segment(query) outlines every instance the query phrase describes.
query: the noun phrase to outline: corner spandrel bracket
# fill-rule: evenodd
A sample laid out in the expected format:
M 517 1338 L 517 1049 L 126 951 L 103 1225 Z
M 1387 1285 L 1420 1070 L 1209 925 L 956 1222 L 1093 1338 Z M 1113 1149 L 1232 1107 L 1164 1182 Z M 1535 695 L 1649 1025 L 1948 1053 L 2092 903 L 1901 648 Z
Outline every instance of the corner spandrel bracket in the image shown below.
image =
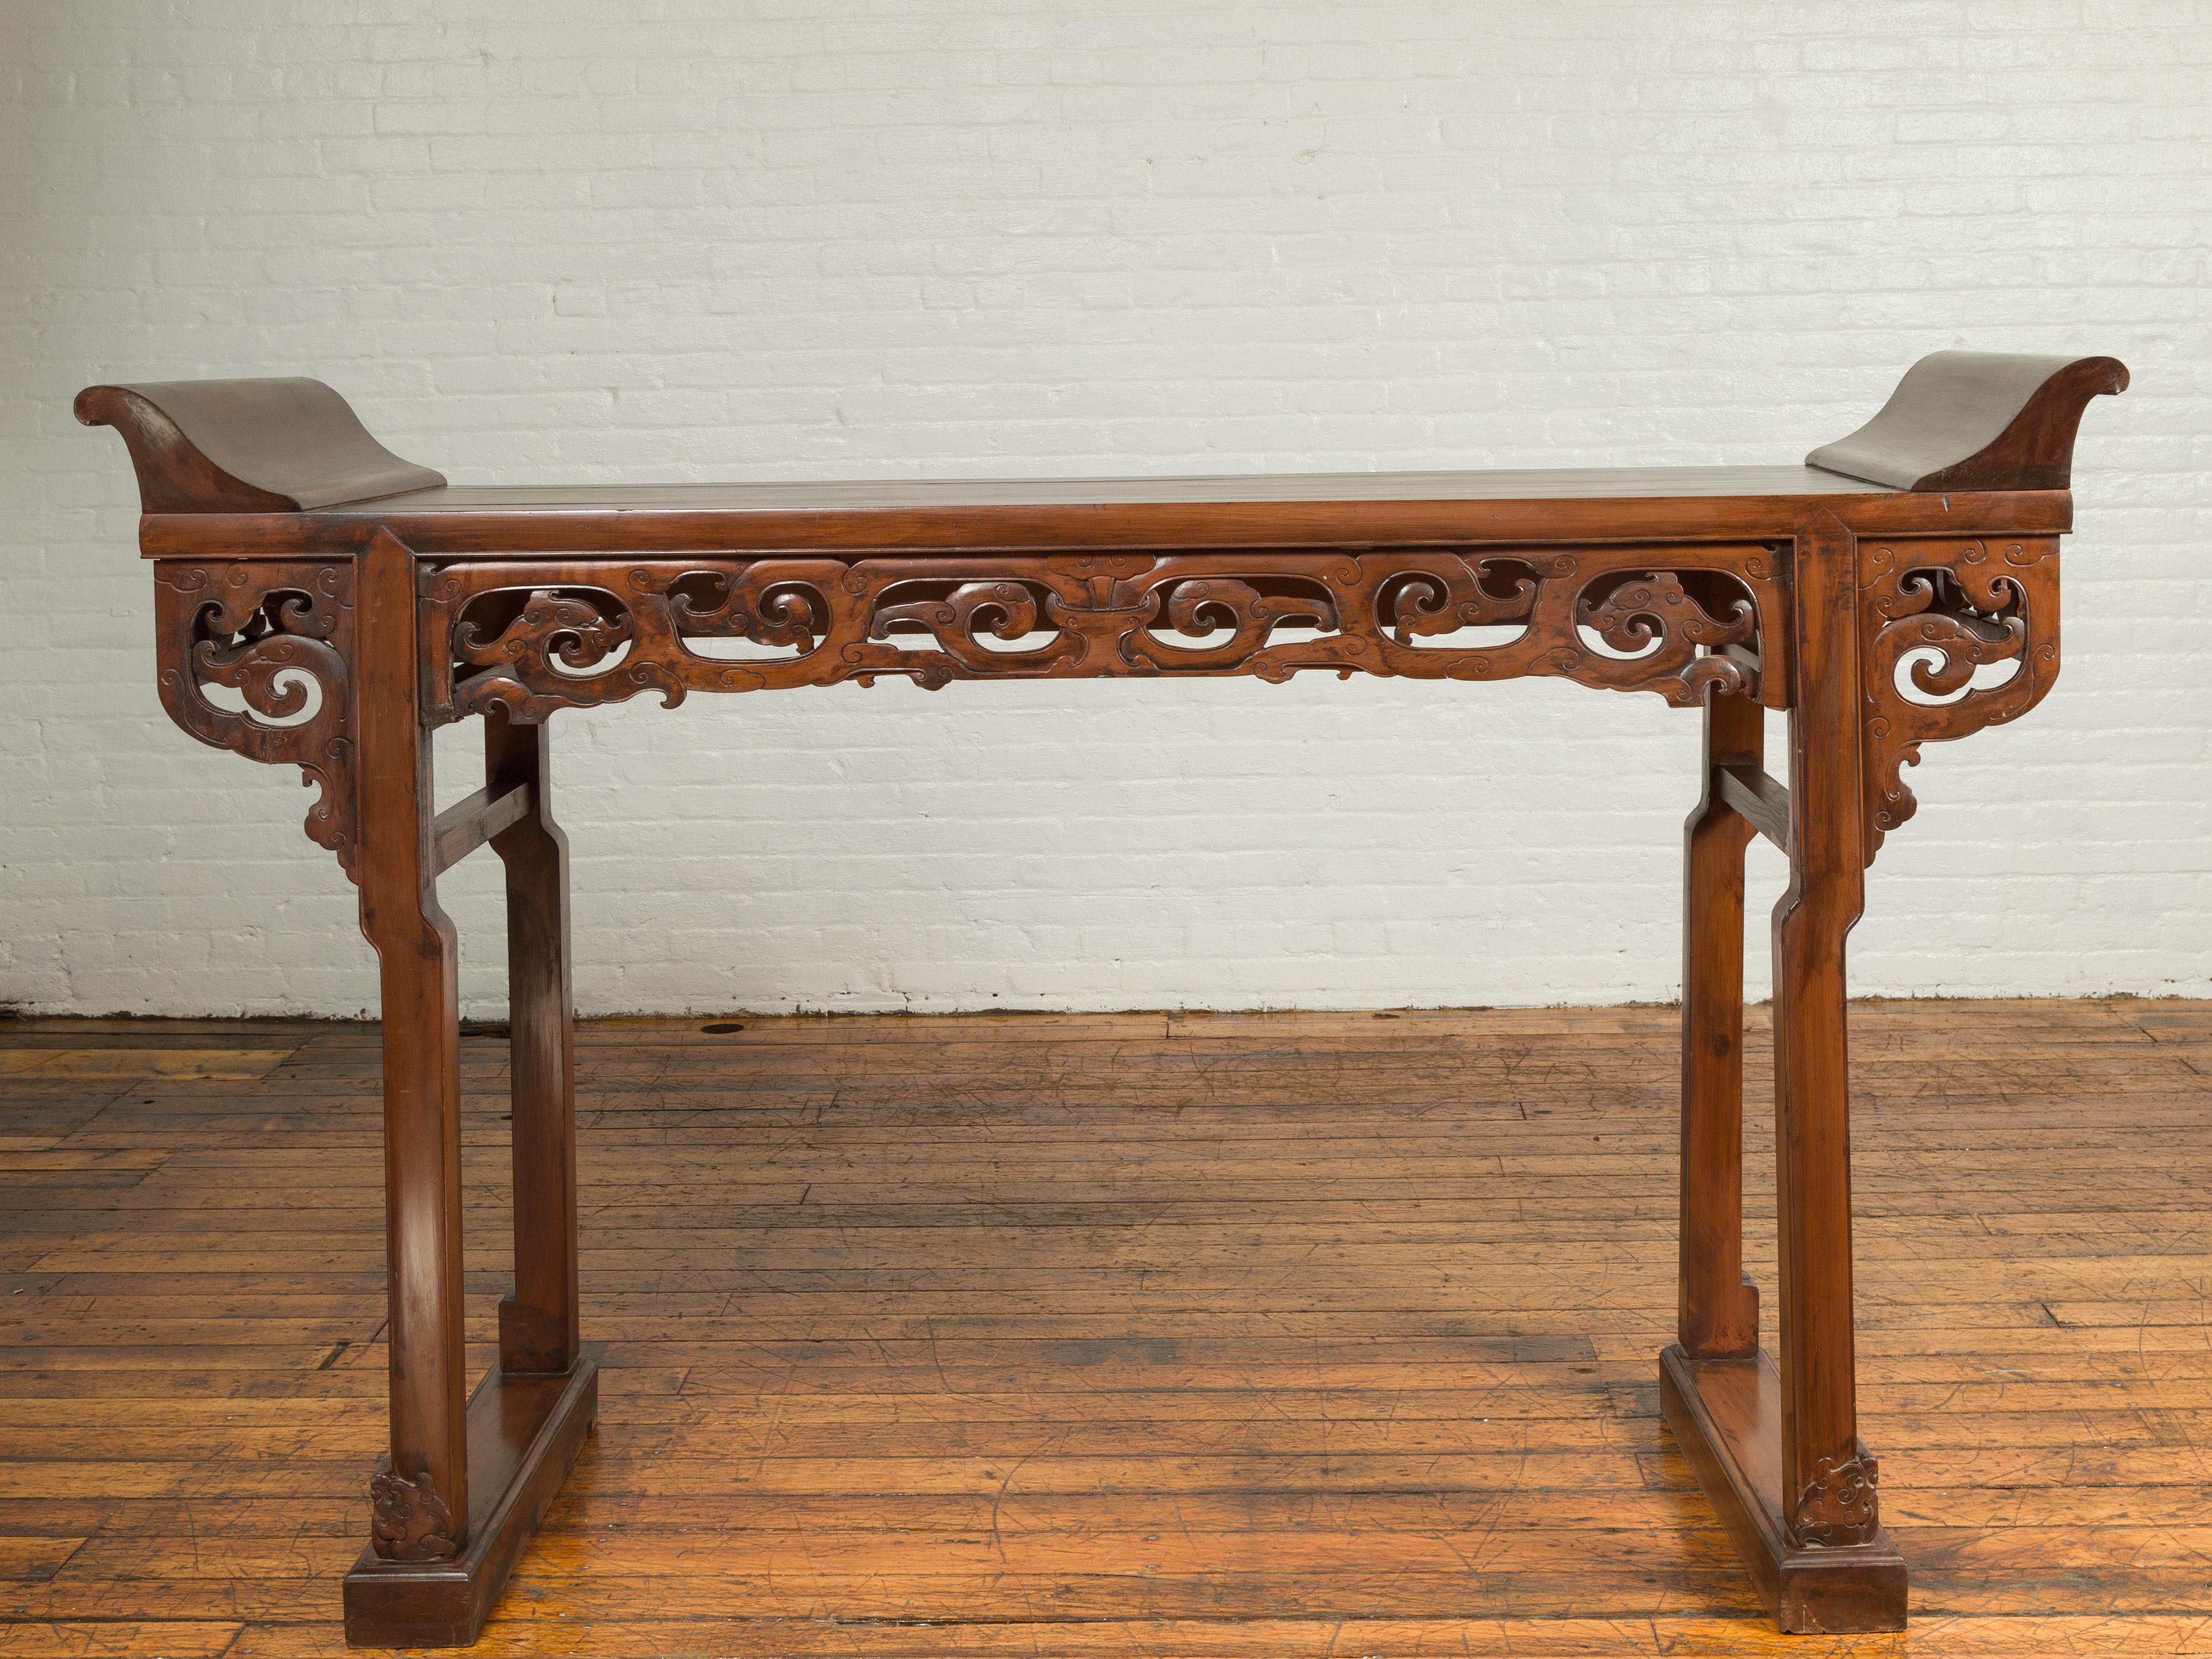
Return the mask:
M 1911 819 L 1918 807 L 1903 769 L 1917 763 L 1923 742 L 1954 740 L 2020 717 L 2040 702 L 2055 682 L 2060 665 L 2058 538 L 1902 539 L 1865 541 L 1858 546 L 1862 651 L 1863 766 L 1866 799 L 1866 856 L 1870 863 L 1887 833 Z M 2013 664 L 2009 675 L 1995 684 L 1974 684 L 1983 670 Z
M 341 559 L 313 562 L 236 562 L 221 564 L 161 560 L 155 564 L 158 682 L 161 703 L 176 725 L 202 742 L 264 763 L 300 765 L 305 784 L 319 791 L 304 822 L 309 839 L 335 854 L 349 877 L 358 880 L 356 763 L 351 664 L 356 624 L 353 562 Z M 210 698 L 211 687 L 229 693 L 222 704 Z

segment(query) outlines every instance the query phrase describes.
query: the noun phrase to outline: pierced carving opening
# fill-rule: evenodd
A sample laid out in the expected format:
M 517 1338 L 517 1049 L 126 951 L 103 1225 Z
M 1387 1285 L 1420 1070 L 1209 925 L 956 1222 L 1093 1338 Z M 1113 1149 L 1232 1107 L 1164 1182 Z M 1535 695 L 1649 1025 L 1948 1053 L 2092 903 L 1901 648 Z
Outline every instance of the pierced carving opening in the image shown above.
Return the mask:
M 335 664 L 329 641 L 335 626 L 336 606 L 319 604 L 314 592 L 280 586 L 248 599 L 234 589 L 228 595 L 205 597 L 195 613 L 189 653 L 193 693 L 212 710 L 271 732 L 285 732 L 314 724 L 327 707 L 325 678 L 331 675 Z
M 522 720 L 655 691 L 672 704 L 694 690 L 736 691 L 904 677 L 928 689 L 977 678 L 1249 674 L 1277 683 L 1306 672 L 1488 680 L 1542 673 L 1696 706 L 1710 684 L 1756 694 L 1759 663 L 1712 654 L 1717 646 L 1754 638 L 1759 612 L 1781 607 L 1765 548 L 1698 544 L 1553 553 L 1425 547 L 1328 551 L 1296 548 L 1200 553 L 978 554 L 970 558 L 708 555 L 693 562 L 639 557 L 576 568 L 490 561 L 443 566 L 430 587 L 433 626 L 447 629 L 455 675 L 436 712 L 447 719 L 497 706 Z
M 848 660 L 860 661 L 867 652 L 891 653 L 889 663 L 870 659 L 933 690 L 955 677 L 1048 672 L 1082 658 L 1086 642 L 1075 631 L 1060 592 L 1048 580 L 1019 571 L 980 580 L 915 574 L 872 584 L 862 575 L 866 564 L 854 569 L 847 624 L 855 641 L 844 647 Z
M 1651 655 L 1662 648 L 1663 636 L 1656 629 L 1642 633 L 1633 648 L 1620 648 L 1598 629 L 1586 623 L 1577 626 L 1577 634 L 1585 647 L 1595 654 L 1620 661 L 1632 662 Z
M 1163 664 L 1173 665 L 1179 658 L 1196 661 L 1229 652 L 1244 655 L 1281 642 L 1294 629 L 1310 640 L 1339 631 L 1338 612 L 1333 599 L 1320 581 L 1259 576 L 1212 575 L 1169 581 L 1150 590 L 1152 613 L 1142 631 Z
M 709 635 L 678 633 L 676 637 L 684 651 L 695 656 L 714 661 L 732 662 L 787 662 L 807 655 L 811 647 L 785 646 L 739 635 Z
M 895 582 L 884 590 L 869 619 L 869 636 L 902 651 L 974 650 L 1008 659 L 1046 653 L 1064 638 L 1065 629 L 1051 624 L 1052 590 L 1014 578 L 988 581 L 918 580 Z
M 453 652 L 460 665 L 479 668 L 526 665 L 557 678 L 582 679 L 606 672 L 624 659 L 633 639 L 633 620 L 627 608 L 604 589 L 580 588 L 500 589 L 477 597 L 465 607 L 453 631 Z
M 1932 684 L 1949 683 L 1956 678 L 1950 655 L 1938 647 L 1929 646 L 1907 652 L 1898 662 L 1892 677 L 1895 690 L 1905 702 L 1922 707 L 1937 708 L 1961 703 L 1977 693 L 1996 690 L 2012 682 L 2024 669 L 2017 655 L 1996 663 L 1969 663 L 1967 678 L 1953 690 L 1940 694 L 1922 689 L 1923 676 Z
M 214 708 L 271 731 L 289 730 L 313 724 L 323 712 L 325 695 L 321 681 L 304 667 L 275 670 L 267 677 L 270 696 L 266 708 L 255 705 L 241 687 L 215 681 L 202 681 L 197 688 L 199 695 Z M 276 712 L 289 708 L 291 713 Z
M 550 672 L 558 677 L 583 680 L 620 667 L 631 653 L 633 641 L 623 638 L 603 654 L 593 655 L 588 650 L 580 649 L 572 656 L 568 651 L 556 650 L 550 653 L 547 665 Z
M 1031 630 L 1009 639 L 989 631 L 971 636 L 970 641 L 978 650 L 1015 658 L 1048 647 L 1062 637 L 1062 630 L 1041 629 Z M 936 641 L 927 635 L 901 632 L 890 635 L 888 642 L 902 649 L 933 649 Z
M 1978 596 L 1954 570 L 1940 567 L 1909 569 L 1899 581 L 1889 611 L 1907 621 L 1892 681 L 1900 698 L 1921 707 L 1942 707 L 1961 702 L 1978 691 L 1993 690 L 2010 682 L 2021 670 L 2021 648 L 2026 638 L 2025 593 L 2017 581 L 2000 575 L 1987 580 L 1985 592 Z
M 1376 593 L 1376 622 L 1396 644 L 1418 649 L 1455 652 L 1508 647 L 1526 636 L 1542 578 L 1534 566 L 1514 558 L 1488 559 L 1476 562 L 1449 556 L 1424 561 L 1421 568 L 1402 573 L 1380 584 Z
M 1868 708 L 1864 724 L 1869 849 L 1915 814 L 1917 805 L 1904 778 L 1926 742 L 1952 739 L 2018 716 L 2034 706 L 2055 680 L 2059 663 L 2057 538 L 2046 538 L 2006 543 L 1948 539 L 1867 544 L 1862 552 L 1863 659 Z
M 352 874 L 355 842 L 349 652 L 352 633 L 352 573 L 349 563 L 240 562 L 222 567 L 163 561 L 156 568 L 161 699 L 173 721 L 199 740 L 262 762 L 296 763 L 319 794 L 305 821 L 309 838 L 335 853 Z
M 748 572 L 701 571 L 689 572 L 667 583 L 666 600 L 672 632 L 682 650 L 714 662 L 793 661 L 816 651 L 831 626 L 830 600 L 814 584 L 804 580 L 747 581 Z
M 1583 591 L 1577 607 L 1576 632 L 1593 653 L 1620 662 L 1636 662 L 1655 657 L 1671 646 L 1676 650 L 1748 642 L 1755 636 L 1756 609 L 1752 594 L 1738 580 L 1717 571 L 1660 572 L 1604 578 Z
M 1497 648 L 1514 645 L 1526 637 L 1528 629 L 1525 624 L 1498 624 L 1462 627 L 1438 635 L 1412 635 L 1397 642 L 1416 650 L 1455 653 L 1474 649 Z

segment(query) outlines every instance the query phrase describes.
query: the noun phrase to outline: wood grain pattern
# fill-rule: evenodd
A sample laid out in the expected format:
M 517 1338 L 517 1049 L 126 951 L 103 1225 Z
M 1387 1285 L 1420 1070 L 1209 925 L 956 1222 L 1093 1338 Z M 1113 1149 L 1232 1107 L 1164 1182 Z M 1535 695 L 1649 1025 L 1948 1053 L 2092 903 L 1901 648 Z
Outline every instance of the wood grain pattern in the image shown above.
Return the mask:
M 1677 1015 L 1636 1008 L 1447 1013 L 817 1019 L 584 1024 L 576 1032 L 585 1319 L 609 1343 L 598 1430 L 476 1650 L 495 1655 L 1083 1656 L 1905 1654 L 1907 1637 L 1785 1638 L 1772 1631 L 1660 1418 L 1651 1355 L 1673 1334 Z M 101 1054 L 103 1065 L 71 1076 L 0 1071 L 0 1127 L 44 1148 L 0 1158 L 0 1654 L 337 1655 L 338 1585 L 368 1531 L 360 1470 L 381 1450 L 385 1348 L 377 1031 L 274 1021 L 0 1024 L 0 1056 Z M 1861 1432 L 1884 1449 L 1883 1522 L 1914 1567 L 1914 1656 L 2173 1655 L 2205 1649 L 2203 1456 L 2212 1410 L 2200 1291 L 2212 1277 L 2212 1004 L 2014 1003 L 1853 1006 Z M 507 1289 L 508 1043 L 488 1032 L 460 1042 L 470 1372 L 493 1364 Z M 1768 1018 L 1747 1010 L 1746 1268 L 1772 1295 L 1776 1272 Z M 229 1076 L 176 1075 L 169 1057 L 229 1054 L 252 1058 Z
M 433 829 L 434 863 L 436 872 L 441 874 L 495 839 L 536 810 L 530 784 L 502 788 L 489 785 L 437 814 Z
M 1862 824 L 1856 546 L 1849 528 L 1824 513 L 1796 542 L 1795 652 L 1799 692 L 1788 720 L 1792 815 L 1790 883 L 1771 916 L 1775 1003 L 1782 1516 L 1795 1545 L 1845 1546 L 1880 1542 L 1875 1462 L 1856 1431 L 1846 939 L 1864 908 L 1866 852 Z
M 1713 692 L 1706 698 L 1702 750 L 1706 788 L 1685 826 L 1680 1225 L 1678 1239 L 1678 1341 L 1688 1354 L 1701 1360 L 1748 1357 L 1759 1352 L 1758 1291 L 1743 1277 L 1743 958 L 1745 939 L 1745 851 L 1756 824 L 1733 800 L 1725 783 L 1734 770 L 1764 774 L 1765 712 L 1749 699 Z
M 510 1025 L 509 1058 L 515 1289 L 499 1308 L 502 1371 L 539 1377 L 567 1374 L 580 1355 L 574 1032 L 567 839 L 552 816 L 549 732 L 544 726 L 522 726 L 495 713 L 485 722 L 487 787 L 528 798 L 531 811 L 502 830 L 492 844 L 504 867 L 507 903 Z
M 359 713 L 362 799 L 359 877 L 361 927 L 379 956 L 381 1010 L 389 1032 L 382 1067 L 390 1328 L 396 1363 L 389 1368 L 390 1453 L 372 1480 L 377 1552 L 391 1559 L 440 1559 L 460 1554 L 470 1508 L 461 1273 L 463 1259 L 459 1127 L 452 1103 L 458 1095 L 457 933 L 437 900 L 432 745 L 417 708 L 413 561 L 401 543 L 381 536 L 362 567 Z
M 1878 1465 L 1856 1431 L 1844 945 L 1881 836 L 1912 812 L 1901 774 L 1927 740 L 1956 738 L 2033 707 L 2057 670 L 2056 534 L 2069 523 L 2064 472 L 2087 398 L 2125 383 L 2111 361 L 1937 356 L 1916 366 L 1881 416 L 1826 457 L 1887 477 L 1890 450 L 1964 455 L 1901 489 L 1863 489 L 1806 468 L 1676 475 L 1568 474 L 909 487 L 872 485 L 447 495 L 434 474 L 363 506 L 360 475 L 396 466 L 329 389 L 305 380 L 88 389 L 79 416 L 120 426 L 142 476 L 142 546 L 157 556 L 159 672 L 167 712 L 201 742 L 301 769 L 320 792 L 307 827 L 354 878 L 380 968 L 390 1443 L 371 1484 L 371 1551 L 347 1582 L 346 1637 L 356 1644 L 471 1641 L 577 1446 L 596 1397 L 581 1343 L 566 848 L 546 799 L 550 716 L 637 696 L 818 686 L 902 674 L 929 689 L 966 679 L 1355 673 L 1487 681 L 1545 673 L 1706 709 L 1703 803 L 1686 836 L 1679 1330 L 1667 1367 L 1668 1414 L 1784 1629 L 1888 1632 L 1905 1617 L 1905 1567 L 1879 1528 Z M 489 842 L 507 866 L 515 1291 L 501 1304 L 501 1365 L 467 1405 L 456 938 L 435 894 L 440 871 Z M 1741 1283 L 1741 853 L 1753 827 L 1785 849 L 1791 882 L 1775 913 L 1780 1360 L 1771 1389 L 1737 1387 L 1759 1349 L 1757 1298 Z M 487 795 L 434 817 L 432 728 L 476 714 L 487 718 Z M 1790 787 L 1765 777 L 1753 731 L 1764 706 L 1790 714 Z M 1580 1443 L 1544 1446 L 1536 1465 L 1605 1489 Z M 1264 1163 L 1214 1186 L 1228 1202 L 1289 1178 Z M 1490 1459 L 1512 1449 L 1464 1429 L 1436 1454 Z M 1327 1340 L 1343 1333 L 1323 1308 L 1274 1328 Z M 963 1467 L 957 1455 L 905 1467 L 925 1493 Z M 1397 1491 L 1415 1465 L 1377 1455 L 1365 1479 Z M 1662 1582 L 1664 1563 L 1624 1561 L 1625 1582 Z M 287 495 L 250 482 L 298 473 L 310 483 Z M 2010 662 L 2008 682 L 1973 685 L 1978 671 Z M 1091 1480 L 1115 1480 L 1103 1451 L 1083 1465 Z M 499 1485 L 470 1474 L 482 1440 Z M 1095 1175 L 1060 1196 L 1114 1193 Z M 1174 1091 L 1118 1077 L 1133 1099 Z M 1239 1309 L 1223 1328 L 1266 1337 Z M 716 1173 L 676 1156 L 684 1180 Z

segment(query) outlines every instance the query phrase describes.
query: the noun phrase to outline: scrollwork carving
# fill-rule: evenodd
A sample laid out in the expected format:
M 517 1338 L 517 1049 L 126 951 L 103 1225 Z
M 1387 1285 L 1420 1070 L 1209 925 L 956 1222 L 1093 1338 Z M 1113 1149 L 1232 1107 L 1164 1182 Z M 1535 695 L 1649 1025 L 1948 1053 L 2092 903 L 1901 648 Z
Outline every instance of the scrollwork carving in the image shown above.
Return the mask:
M 499 707 L 522 720 L 656 690 L 672 705 L 692 690 L 748 690 L 904 676 L 929 689 L 972 678 L 1250 675 L 1277 682 L 1307 671 L 1478 681 L 1546 674 L 1696 706 L 1710 684 L 1742 693 L 1783 686 L 1773 657 L 1786 630 L 1759 626 L 1783 611 L 1765 546 L 1701 545 L 1494 553 L 1421 549 L 1351 553 L 981 555 L 958 559 L 746 556 L 586 562 L 462 561 L 424 574 L 425 706 L 446 720 Z M 1455 641 L 1468 629 L 1504 637 Z
M 380 1557 L 388 1560 L 422 1561 L 451 1559 L 460 1553 L 461 1543 L 455 1534 L 453 1519 L 428 1470 L 411 1480 L 385 1467 L 371 1476 L 373 1547 Z
M 1793 1510 L 1792 1531 L 1799 1544 L 1833 1548 L 1872 1542 L 1878 1531 L 1878 1461 L 1860 1443 L 1854 1456 L 1844 1461 L 1823 1457 L 1816 1462 L 1812 1478 L 1802 1486 Z
M 1660 690 L 1678 705 L 1697 706 L 1708 684 L 1730 694 L 1747 690 L 1747 678 L 1734 657 L 1699 654 L 1700 647 L 1716 652 L 1723 646 L 1752 644 L 1757 638 L 1756 608 L 1747 592 L 1711 598 L 1710 580 L 1706 601 L 1692 595 L 1676 572 L 1662 571 L 1632 575 L 1608 586 L 1601 580 L 1584 588 L 1576 607 L 1578 628 L 1595 633 L 1617 654 L 1589 663 L 1574 677 L 1583 683 Z
M 349 877 L 355 874 L 356 842 L 350 661 L 355 622 L 351 561 L 307 563 L 246 562 L 215 565 L 161 560 L 155 567 L 160 698 L 175 724 L 198 739 L 263 763 L 298 764 L 305 783 L 319 790 L 304 823 L 309 838 L 334 853 Z M 206 695 L 212 685 L 236 694 L 240 708 L 221 707 Z
M 1867 854 L 1869 861 L 1888 832 L 1911 818 L 1918 805 L 1903 775 L 1927 741 L 1951 740 L 2018 717 L 2035 706 L 2055 683 L 2059 665 L 2057 541 L 2054 537 L 1994 544 L 1981 540 L 1899 540 L 1863 544 L 1860 573 L 1863 756 L 1867 810 Z M 2009 661 L 2018 666 L 2001 684 L 1975 686 L 1976 671 Z M 1909 697 L 1899 683 L 1901 674 L 1917 696 Z

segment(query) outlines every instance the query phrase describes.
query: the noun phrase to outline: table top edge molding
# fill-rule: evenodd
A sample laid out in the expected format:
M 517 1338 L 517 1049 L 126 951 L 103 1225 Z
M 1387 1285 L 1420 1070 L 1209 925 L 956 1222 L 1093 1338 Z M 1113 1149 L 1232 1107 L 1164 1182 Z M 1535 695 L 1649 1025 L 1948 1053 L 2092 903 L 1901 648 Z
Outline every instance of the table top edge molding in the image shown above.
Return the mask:
M 389 529 L 423 559 L 526 557 L 570 554 L 614 556 L 711 550 L 734 554 L 805 553 L 858 558 L 885 555 L 994 556 L 1103 549 L 1126 552 L 1257 550 L 1357 550 L 1392 546 L 1450 545 L 1458 547 L 1785 540 L 1820 511 L 1838 512 L 1860 533 L 1903 535 L 2064 533 L 2072 528 L 2072 496 L 2064 489 L 1944 494 L 1887 490 L 1845 495 L 1265 503 L 1152 503 L 1107 513 L 1049 507 L 994 507 L 873 512 L 668 510 L 413 514 L 402 497 L 380 512 L 147 514 L 140 520 L 140 551 L 148 559 L 271 560 L 358 555 L 380 529 Z

